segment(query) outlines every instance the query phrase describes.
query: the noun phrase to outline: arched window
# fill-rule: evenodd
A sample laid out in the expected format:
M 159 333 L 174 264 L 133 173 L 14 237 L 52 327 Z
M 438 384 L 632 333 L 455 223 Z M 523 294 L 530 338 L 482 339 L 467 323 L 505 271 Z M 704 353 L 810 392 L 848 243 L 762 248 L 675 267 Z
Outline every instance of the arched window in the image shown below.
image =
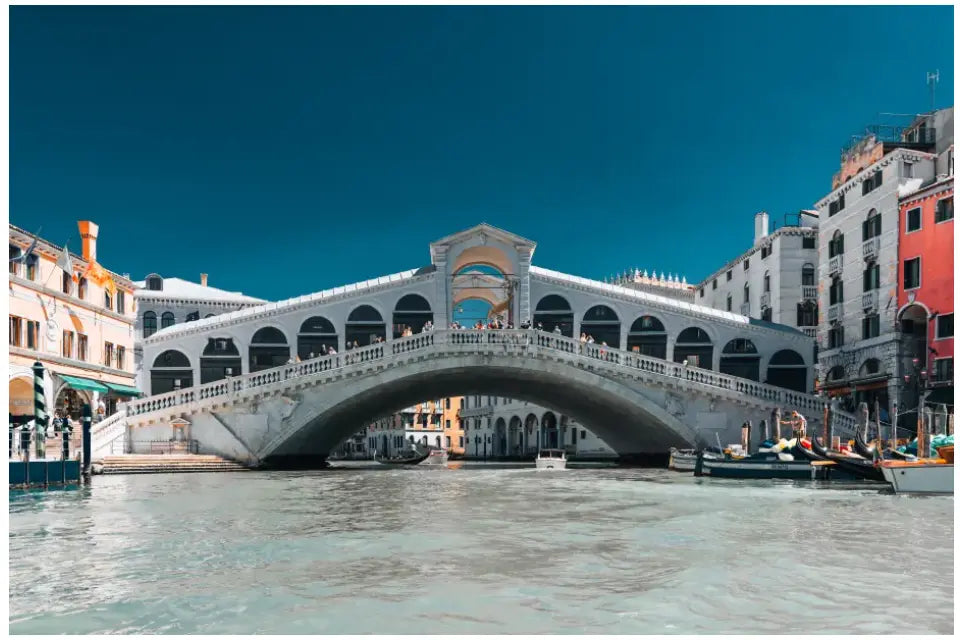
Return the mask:
M 843 254 L 844 252 L 843 234 L 838 230 L 836 230 L 828 244 L 828 252 L 830 258 Z
M 879 374 L 881 369 L 879 359 L 872 358 L 865 361 L 861 367 L 859 373 L 860 377 L 865 377 Z
M 148 290 L 161 291 L 163 288 L 163 278 L 156 274 L 150 274 L 146 279 L 146 287 Z
M 765 271 L 763 278 L 763 293 L 770 293 L 770 275 L 769 271 Z
M 720 358 L 719 371 L 726 374 L 759 381 L 760 377 L 759 364 L 760 358 L 754 343 L 748 339 L 739 338 L 729 341 L 724 347 Z
M 705 331 L 698 327 L 690 327 L 683 330 L 677 337 L 673 355 L 674 362 L 680 363 L 686 361 L 688 365 L 705 369 L 711 369 L 713 348 L 711 339 Z
M 167 311 L 162 313 L 161 318 L 161 329 L 169 327 L 175 325 L 175 318 L 172 312 Z
M 871 209 L 867 216 L 866 220 L 862 224 L 862 231 L 863 241 L 879 236 L 881 233 L 881 217 L 876 209 Z
M 19 275 L 20 271 L 20 264 L 19 259 L 22 255 L 22 249 L 18 246 L 11 244 L 9 246 L 9 256 L 10 260 L 9 265 L 9 273 L 15 275 Z
M 26 279 L 33 281 L 38 279 L 38 269 L 39 259 L 36 253 L 30 253 L 25 260 L 26 270 Z
M 611 308 L 604 305 L 597 305 L 592 307 L 585 313 L 581 322 L 581 331 L 592 337 L 597 344 L 605 343 L 612 348 L 620 348 L 620 324 L 618 316 Z
M 87 287 L 87 279 L 84 277 L 80 277 L 78 281 L 78 298 L 82 300 L 86 299 Z
M 398 338 L 402 336 L 405 330 L 409 328 L 414 333 L 421 333 L 427 321 L 433 322 L 433 313 L 428 301 L 422 296 L 415 294 L 407 294 L 398 300 L 393 312 L 393 337 Z
M 816 286 L 816 270 L 813 264 L 809 263 L 805 263 L 802 267 L 802 286 Z
M 215 317 L 215 314 L 211 313 L 209 313 L 204 316 L 204 319 L 209 318 Z
M 827 377 L 828 381 L 837 381 L 842 380 L 846 377 L 845 368 L 841 365 L 837 365 L 829 370 Z
M 185 319 L 185 322 L 191 322 L 196 321 L 200 319 L 200 315 L 199 311 L 194 311 L 196 312 L 192 312 L 188 313 Z
M 766 383 L 803 393 L 807 393 L 807 368 L 802 356 L 796 352 L 788 349 L 776 352 L 771 358 L 768 365 Z
M 355 341 L 358 347 L 370 345 L 378 338 L 386 338 L 386 328 L 381 315 L 375 308 L 369 305 L 362 305 L 352 310 L 348 317 L 345 328 L 346 346 L 352 345 Z
M 157 318 L 155 312 L 151 311 L 146 311 L 143 316 L 143 337 L 146 338 L 157 332 Z
M 242 374 L 241 360 L 239 351 L 231 338 L 208 338 L 208 343 L 204 350 L 200 359 L 201 373 L 201 384 L 211 382 L 229 377 L 238 376 Z
M 733 309 L 732 294 L 728 293 L 726 297 L 726 311 L 731 312 L 732 312 Z
M 268 326 L 257 330 L 251 339 L 249 350 L 249 368 L 251 373 L 283 365 L 287 363 L 290 358 L 290 349 L 285 336 L 278 328 Z
M 749 304 L 750 300 L 750 293 L 749 284 L 745 282 L 743 289 L 743 300 L 744 304 Z
M 193 371 L 188 358 L 182 352 L 175 350 L 166 350 L 155 358 L 150 374 L 151 378 L 150 394 L 164 393 L 193 386 Z M 156 319 L 154 314 L 154 328 Z
M 314 316 L 305 320 L 300 327 L 297 338 L 297 351 L 299 359 L 304 360 L 326 354 L 329 348 L 337 349 L 339 345 L 338 340 L 338 335 L 332 323 L 323 316 Z
M 667 338 L 664 326 L 660 320 L 652 316 L 645 315 L 636 319 L 631 326 L 627 339 L 627 350 L 666 360 L 666 342 Z
M 540 299 L 536 306 L 533 319 L 534 326 L 541 323 L 544 331 L 552 333 L 555 327 L 560 326 L 561 334 L 567 337 L 573 337 L 573 313 L 570 305 L 566 299 L 559 295 L 551 294 Z

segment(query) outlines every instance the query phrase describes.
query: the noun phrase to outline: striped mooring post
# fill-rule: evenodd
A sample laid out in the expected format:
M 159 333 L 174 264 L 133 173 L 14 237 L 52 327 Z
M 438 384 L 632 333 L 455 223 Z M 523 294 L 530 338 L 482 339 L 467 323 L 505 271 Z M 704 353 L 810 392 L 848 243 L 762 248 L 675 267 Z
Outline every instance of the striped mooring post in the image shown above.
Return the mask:
M 34 409 L 36 440 L 36 454 L 38 458 L 44 458 L 44 442 L 48 423 L 48 419 L 45 405 L 44 382 L 44 366 L 38 361 L 31 366 L 34 373 Z

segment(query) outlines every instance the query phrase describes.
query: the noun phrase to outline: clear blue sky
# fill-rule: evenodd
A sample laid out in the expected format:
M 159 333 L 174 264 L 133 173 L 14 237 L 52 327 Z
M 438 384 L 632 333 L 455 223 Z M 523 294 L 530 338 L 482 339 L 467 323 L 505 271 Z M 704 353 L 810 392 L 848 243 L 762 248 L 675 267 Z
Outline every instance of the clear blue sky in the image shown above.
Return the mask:
M 10 7 L 11 222 L 78 250 L 76 219 L 92 219 L 101 225 L 100 260 L 108 268 L 140 278 L 150 272 L 195 279 L 208 271 L 212 285 L 276 300 L 427 264 L 429 241 L 484 221 L 538 241 L 534 264 L 597 279 L 628 266 L 682 272 L 695 282 L 752 244 L 752 213 L 765 208 L 777 222 L 828 193 L 841 146 L 881 112 L 919 112 L 930 107 L 925 72 L 940 68 L 937 107 L 953 103 L 953 7 L 762 8 L 551 7 L 286 7 Z

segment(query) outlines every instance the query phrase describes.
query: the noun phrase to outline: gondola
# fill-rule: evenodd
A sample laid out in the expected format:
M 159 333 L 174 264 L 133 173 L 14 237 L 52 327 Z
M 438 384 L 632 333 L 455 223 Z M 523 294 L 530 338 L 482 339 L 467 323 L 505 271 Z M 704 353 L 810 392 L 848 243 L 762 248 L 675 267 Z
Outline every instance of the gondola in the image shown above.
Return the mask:
M 865 459 L 873 460 L 877 449 L 868 445 L 864 439 L 860 429 L 856 429 L 854 437 L 854 451 Z
M 811 462 L 828 460 L 827 458 L 818 454 L 813 451 L 802 446 L 799 437 L 797 443 L 789 452 L 798 460 L 807 460 Z
M 835 463 L 838 468 L 858 478 L 876 481 L 884 481 L 882 470 L 876 465 L 872 459 L 868 459 L 850 456 L 837 452 L 830 451 L 822 447 L 815 436 L 810 436 L 811 446 L 815 454 Z
M 425 452 L 427 453 L 421 454 L 418 452 L 414 452 L 414 455 L 402 458 L 387 459 L 385 458 L 378 458 L 377 461 L 382 464 L 399 465 L 417 465 L 424 461 L 429 455 L 429 451 Z

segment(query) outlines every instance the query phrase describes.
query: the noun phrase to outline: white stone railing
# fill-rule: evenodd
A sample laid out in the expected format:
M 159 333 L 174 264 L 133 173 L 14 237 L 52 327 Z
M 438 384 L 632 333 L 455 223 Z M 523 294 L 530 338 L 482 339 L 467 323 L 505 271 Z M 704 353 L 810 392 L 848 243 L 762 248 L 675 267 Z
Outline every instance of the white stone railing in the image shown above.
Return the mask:
M 91 459 L 96 460 L 112 452 L 112 444 L 119 438 L 125 436 L 127 424 L 126 419 L 127 409 L 123 407 L 115 413 L 91 427 Z
M 811 300 L 816 301 L 818 298 L 818 288 L 814 285 L 802 285 L 802 295 L 804 300 Z
M 862 247 L 864 261 L 868 261 L 877 258 L 879 251 L 879 237 L 873 237 L 863 242 Z
M 530 330 L 436 330 L 302 362 L 225 379 L 185 389 L 134 400 L 125 405 L 127 416 L 134 417 L 181 407 L 192 410 L 236 400 L 245 395 L 277 390 L 289 383 L 315 382 L 319 378 L 341 376 L 370 363 L 384 363 L 408 353 L 444 352 L 508 354 L 518 357 L 552 354 L 571 358 L 578 363 L 621 374 L 627 369 L 661 381 L 667 378 L 692 392 L 719 392 L 739 396 L 748 396 L 769 405 L 807 412 L 823 412 L 824 401 L 819 397 L 712 371 L 600 345 L 584 343 L 561 335 Z M 842 413 L 838 417 L 838 433 L 842 433 L 847 417 Z M 851 427 L 856 421 L 849 415 Z
M 832 275 L 838 273 L 842 270 L 843 266 L 843 254 L 839 254 L 829 258 L 828 264 L 828 275 Z

